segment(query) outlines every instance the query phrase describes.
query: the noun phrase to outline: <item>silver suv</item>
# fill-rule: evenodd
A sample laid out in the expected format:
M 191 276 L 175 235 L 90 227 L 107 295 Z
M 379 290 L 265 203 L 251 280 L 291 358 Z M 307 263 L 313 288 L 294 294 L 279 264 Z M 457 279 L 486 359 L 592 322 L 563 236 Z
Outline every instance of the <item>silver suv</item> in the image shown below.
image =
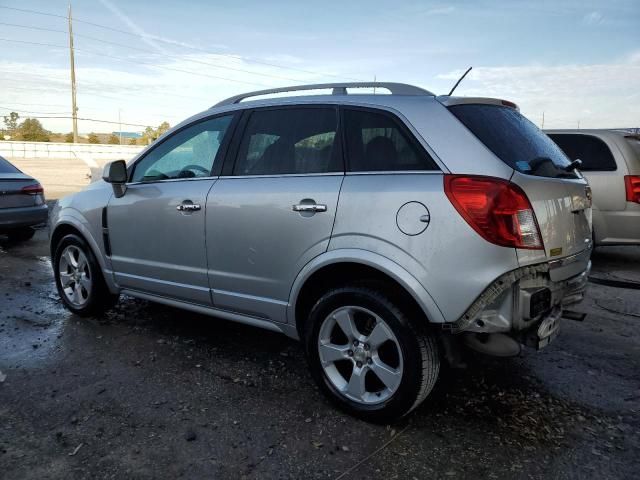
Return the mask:
M 323 391 L 342 408 L 369 421 L 387 421 L 405 415 L 420 404 L 434 387 L 442 360 L 458 363 L 464 346 L 492 355 L 518 355 L 522 344 L 541 349 L 557 335 L 564 306 L 581 300 L 591 263 L 591 204 L 589 186 L 562 151 L 510 102 L 498 99 L 441 97 L 408 84 L 319 84 L 257 92 L 230 98 L 176 126 L 130 162 L 117 161 L 105 166 L 104 180 L 60 201 L 52 215 L 51 247 L 56 284 L 66 307 L 80 315 L 93 315 L 114 303 L 120 293 L 276 331 L 303 341 L 312 374 Z M 245 101 L 249 97 L 330 88 L 331 95 L 313 94 Z M 375 88 L 375 94 L 353 94 L 360 88 Z

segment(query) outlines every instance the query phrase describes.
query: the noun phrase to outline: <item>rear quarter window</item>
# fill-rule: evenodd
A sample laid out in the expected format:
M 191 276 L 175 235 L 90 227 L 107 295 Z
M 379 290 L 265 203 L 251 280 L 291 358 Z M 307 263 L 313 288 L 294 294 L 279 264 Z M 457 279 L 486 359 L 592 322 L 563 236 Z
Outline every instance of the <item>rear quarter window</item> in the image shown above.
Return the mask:
M 580 169 L 583 171 L 615 171 L 617 168 L 615 160 L 611 151 L 604 141 L 592 135 L 582 134 L 549 134 L 549 137 L 562 149 L 569 159 L 573 160 L 578 159 L 582 160 L 582 165 Z
M 512 107 L 488 104 L 461 104 L 448 107 L 450 112 L 470 130 L 483 144 L 505 163 L 514 169 L 522 173 L 537 176 L 559 178 L 577 178 L 576 173 L 565 171 L 570 161 L 559 147 L 546 135 L 518 111 Z
M 343 113 L 349 171 L 355 172 L 392 171 L 407 171 L 438 170 L 436 163 L 419 145 L 416 140 L 392 115 L 385 112 L 366 109 L 344 108 Z

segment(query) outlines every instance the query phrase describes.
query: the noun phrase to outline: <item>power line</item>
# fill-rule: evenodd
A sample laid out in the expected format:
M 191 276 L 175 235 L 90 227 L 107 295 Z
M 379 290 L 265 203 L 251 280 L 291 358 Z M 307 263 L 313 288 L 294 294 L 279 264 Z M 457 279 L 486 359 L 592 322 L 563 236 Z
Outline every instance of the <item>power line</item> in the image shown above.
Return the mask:
M 175 71 L 192 75 L 205 77 L 237 83 L 263 87 L 268 85 L 253 82 L 249 82 L 223 77 L 197 72 L 170 67 L 163 65 L 159 65 L 147 62 L 131 60 L 90 50 L 73 48 L 75 52 L 87 53 L 92 55 L 109 58 L 138 65 L 146 65 L 156 68 Z M 69 48 L 66 46 L 40 42 L 33 42 L 29 41 L 0 38 L 1 41 L 39 46 L 45 46 L 50 48 L 65 49 Z
M 35 103 L 37 104 L 31 103 L 25 103 L 10 101 L 10 103 L 12 103 L 16 105 L 29 106 L 50 107 L 65 107 L 68 105 L 54 104 L 49 104 Z M 26 89 L 24 90 L 28 90 L 30 89 Z
M 0 5 L 0 8 L 3 9 L 12 10 L 27 13 L 31 13 L 41 15 L 61 18 L 66 19 L 67 17 L 62 15 L 43 12 L 34 10 L 18 8 L 14 7 L 4 6 Z
M 85 90 L 78 91 L 78 95 L 89 95 L 93 97 L 97 97 L 112 100 L 124 101 L 131 102 L 131 97 L 126 97 L 100 94 Z M 55 78 L 54 80 L 50 75 L 46 75 L 34 73 L 29 73 L 28 75 L 47 79 L 49 82 L 62 90 L 68 88 L 68 83 L 66 80 Z M 168 93 L 158 92 L 152 92 L 155 94 L 165 96 L 169 95 L 173 97 L 202 101 L 202 97 L 182 95 L 172 92 Z M 42 90 L 44 87 L 40 84 L 32 88 L 11 87 L 11 91 L 26 91 L 33 92 L 34 89 L 38 89 Z M 89 90 L 102 87 L 104 86 L 101 84 L 90 82 L 83 82 L 84 85 L 88 85 Z M 149 103 L 153 101 L 150 99 L 135 99 L 142 103 Z M 8 70 L 0 70 L 0 73 L 5 73 L 14 74 L 15 72 Z M 52 94 L 60 95 L 63 92 L 56 92 Z M 2 79 L 5 81 L 14 79 Z M 211 102 L 205 102 L 207 106 Z M 153 100 L 154 105 L 158 103 Z M 23 85 L 24 83 L 19 84 Z
M 118 124 L 130 126 L 144 127 L 145 128 L 149 126 L 149 125 L 130 123 L 114 121 L 100 120 L 101 119 L 84 118 L 78 117 L 77 120 L 84 121 L 88 121 L 101 123 L 112 124 Z M 29 118 L 44 119 L 72 119 L 72 116 L 29 116 Z
M 29 113 L 42 114 L 49 115 L 47 114 L 56 115 L 65 115 L 71 113 L 69 112 L 46 112 L 36 111 L 24 110 L 2 106 L 0 106 L 0 109 L 11 111 L 14 111 L 18 113 Z
M 259 60 L 247 57 L 240 57 L 243 61 L 272 67 L 281 69 L 294 71 L 314 75 L 321 77 L 328 77 L 358 81 L 363 81 L 361 79 L 348 76 L 308 70 Z M 80 19 L 75 18 L 73 22 L 81 23 L 104 29 L 123 34 L 139 38 L 153 40 L 172 45 L 176 43 L 153 35 L 143 35 Z M 39 11 L 5 6 L 0 5 L 0 9 L 4 9 L 59 18 L 67 20 L 66 16 Z M 184 44 L 179 44 L 184 48 L 209 53 L 206 49 L 201 48 Z M 221 53 L 214 54 L 236 60 L 239 60 L 238 56 Z
M 254 75 L 267 77 L 284 80 L 288 80 L 300 83 L 300 79 L 247 70 L 203 61 L 190 58 L 180 55 L 164 53 L 162 56 L 181 60 L 222 69 L 240 72 Z M 145 49 L 111 41 L 105 40 L 91 36 L 82 34 L 74 33 L 74 37 L 79 37 L 102 43 L 119 47 L 151 54 L 158 55 L 158 53 L 148 49 Z M 38 27 L 12 23 L 0 22 L 0 25 L 26 29 L 67 34 L 67 31 L 42 27 Z

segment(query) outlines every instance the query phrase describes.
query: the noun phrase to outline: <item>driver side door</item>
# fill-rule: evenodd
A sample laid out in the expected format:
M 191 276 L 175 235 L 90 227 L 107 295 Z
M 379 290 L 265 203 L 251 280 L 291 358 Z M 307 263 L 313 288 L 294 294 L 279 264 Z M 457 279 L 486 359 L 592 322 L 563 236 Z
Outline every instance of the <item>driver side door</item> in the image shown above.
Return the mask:
M 120 198 L 112 197 L 107 207 L 107 225 L 111 251 L 111 258 L 115 281 L 121 288 L 144 292 L 202 305 L 211 305 L 211 297 L 208 283 L 205 238 L 205 211 L 207 194 L 218 177 L 234 115 L 224 115 L 197 122 L 171 134 L 150 150 L 133 165 L 125 195 Z

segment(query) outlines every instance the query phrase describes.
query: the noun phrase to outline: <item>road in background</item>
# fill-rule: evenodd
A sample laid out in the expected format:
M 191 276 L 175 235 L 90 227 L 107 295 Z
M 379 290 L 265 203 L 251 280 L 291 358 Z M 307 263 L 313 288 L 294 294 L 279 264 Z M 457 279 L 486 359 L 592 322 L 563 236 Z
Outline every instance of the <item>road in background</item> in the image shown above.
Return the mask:
M 92 171 L 86 163 L 79 159 L 55 158 L 29 158 L 28 159 L 7 157 L 9 161 L 22 171 L 36 179 L 43 185 L 45 192 L 45 196 L 47 200 L 56 200 L 80 190 L 90 183 Z

